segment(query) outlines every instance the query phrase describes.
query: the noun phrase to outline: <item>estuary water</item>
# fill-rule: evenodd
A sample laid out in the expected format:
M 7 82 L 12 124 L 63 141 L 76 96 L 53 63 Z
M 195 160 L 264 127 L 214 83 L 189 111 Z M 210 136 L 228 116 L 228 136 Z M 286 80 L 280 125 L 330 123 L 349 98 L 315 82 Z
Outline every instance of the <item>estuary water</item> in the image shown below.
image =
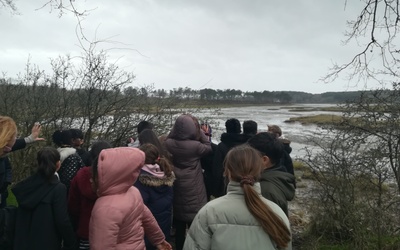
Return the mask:
M 291 141 L 291 146 L 293 150 L 291 154 L 292 158 L 302 158 L 305 154 L 304 147 L 313 147 L 309 139 L 312 135 L 317 137 L 327 132 L 326 130 L 322 129 L 315 125 L 303 125 L 299 122 L 289 123 L 284 122 L 292 117 L 307 116 L 322 114 L 341 114 L 340 112 L 326 111 L 293 111 L 292 109 L 296 107 L 308 108 L 323 107 L 328 107 L 335 106 L 335 104 L 296 104 L 291 106 L 279 106 L 275 105 L 267 106 L 255 106 L 243 107 L 221 108 L 220 113 L 212 118 L 213 132 L 213 142 L 218 143 L 220 139 L 220 135 L 225 131 L 225 120 L 232 118 L 237 118 L 242 123 L 246 120 L 253 120 L 257 122 L 259 132 L 266 131 L 268 129 L 267 125 L 277 125 L 282 129 L 283 137 Z

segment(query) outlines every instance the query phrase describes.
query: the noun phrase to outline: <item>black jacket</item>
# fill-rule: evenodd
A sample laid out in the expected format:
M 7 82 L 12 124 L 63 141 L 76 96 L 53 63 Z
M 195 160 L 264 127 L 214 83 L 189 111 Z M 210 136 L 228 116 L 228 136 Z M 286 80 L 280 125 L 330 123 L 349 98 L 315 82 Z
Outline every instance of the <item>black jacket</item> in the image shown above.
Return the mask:
M 30 177 L 17 184 L 12 190 L 18 202 L 19 206 L 17 212 L 16 228 L 14 246 L 14 250 L 41 250 L 76 249 L 77 244 L 74 232 L 67 213 L 67 206 L 66 189 L 65 185 L 59 182 L 58 178 L 54 175 L 51 180 L 47 180 L 39 174 L 35 174 Z M 61 245 L 63 241 L 64 249 Z
M 0 159 L 0 193 L 2 194 L 6 192 L 7 190 L 8 185 L 12 182 L 12 176 L 11 165 L 8 156 L 6 156 L 1 158 Z
M 84 164 L 84 166 L 91 166 L 92 164 L 91 156 L 89 152 L 82 148 L 77 148 L 76 151 L 77 153 L 81 158 Z
M 222 195 L 226 194 L 225 188 L 227 183 L 225 183 L 223 175 L 224 169 L 223 164 L 225 157 L 231 148 L 246 143 L 251 136 L 244 134 L 226 133 L 221 134 L 221 141 L 218 145 L 216 149 L 214 154 L 213 165 L 212 172 L 213 170 L 213 196 L 218 197 L 222 196 Z
M 0 194 L 5 197 L 7 197 L 7 189 L 8 185 L 12 182 L 12 171 L 10 162 L 8 156 L 2 156 L 4 157 L 0 157 Z M 12 146 L 12 151 L 14 151 L 25 148 L 26 147 L 26 143 L 24 139 L 25 138 L 20 138 L 18 139 L 17 139 L 13 147 Z M 0 207 L 4 207 L 5 204 L 1 204 Z
M 292 150 L 292 149 L 290 146 L 290 141 L 285 139 L 281 139 L 282 142 L 284 146 L 284 151 L 281 159 L 280 164 L 284 166 L 287 172 L 293 175 L 294 175 L 294 171 L 292 159 L 291 160 L 290 154 Z
M 211 142 L 212 152 L 202 157 L 201 160 L 201 165 L 203 169 L 203 175 L 207 194 L 207 198 L 209 201 L 212 194 L 214 180 L 213 177 L 213 165 L 214 155 L 217 148 L 217 145 Z

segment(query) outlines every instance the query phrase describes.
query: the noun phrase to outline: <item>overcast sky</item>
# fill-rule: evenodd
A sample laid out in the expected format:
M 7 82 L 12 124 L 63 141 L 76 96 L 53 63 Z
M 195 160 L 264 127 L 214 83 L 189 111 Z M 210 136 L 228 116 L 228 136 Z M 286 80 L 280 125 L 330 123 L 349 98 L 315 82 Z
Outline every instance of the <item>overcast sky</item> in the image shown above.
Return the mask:
M 327 85 L 317 81 L 327 73 L 333 62 L 343 63 L 348 62 L 357 51 L 356 47 L 346 47 L 342 45 L 347 20 L 355 19 L 360 9 L 360 1 L 351 1 L 345 9 L 345 0 L 312 0 L 284 1 L 250 0 L 101 0 L 92 1 L 88 0 L 83 2 L 86 9 L 93 9 L 82 23 L 85 35 L 90 39 L 109 39 L 120 44 L 103 44 L 104 48 L 124 48 L 109 51 L 111 60 L 118 60 L 118 65 L 136 75 L 135 85 L 140 86 L 154 84 L 156 88 L 172 89 L 180 87 L 225 89 L 232 88 L 247 91 L 301 91 L 315 93 L 357 90 L 364 86 L 354 87 L 343 78 Z M 67 14 L 59 18 L 57 11 L 50 12 L 50 8 L 38 9 L 47 1 L 14 0 L 21 15 L 13 15 L 6 9 L 0 9 L 0 72 L 6 72 L 8 77 L 13 77 L 23 71 L 28 58 L 41 69 L 50 70 L 50 59 L 62 55 L 78 55 L 82 52 L 75 32 L 77 22 L 73 15 Z

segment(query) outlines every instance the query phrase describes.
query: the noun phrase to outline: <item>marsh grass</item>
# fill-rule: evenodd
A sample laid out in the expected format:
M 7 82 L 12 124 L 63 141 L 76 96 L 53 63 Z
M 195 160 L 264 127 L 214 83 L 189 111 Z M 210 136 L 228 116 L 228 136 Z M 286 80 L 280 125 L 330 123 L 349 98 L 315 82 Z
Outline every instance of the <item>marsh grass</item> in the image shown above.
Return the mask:
M 292 112 L 309 112 L 318 111 L 335 112 L 344 112 L 345 110 L 344 108 L 337 106 L 331 106 L 329 107 L 290 107 L 289 111 Z
M 339 125 L 342 121 L 343 123 L 343 117 L 338 115 L 322 114 L 318 115 L 310 116 L 294 117 L 293 117 L 286 121 L 284 122 L 299 122 L 303 125 L 313 124 L 320 125 Z

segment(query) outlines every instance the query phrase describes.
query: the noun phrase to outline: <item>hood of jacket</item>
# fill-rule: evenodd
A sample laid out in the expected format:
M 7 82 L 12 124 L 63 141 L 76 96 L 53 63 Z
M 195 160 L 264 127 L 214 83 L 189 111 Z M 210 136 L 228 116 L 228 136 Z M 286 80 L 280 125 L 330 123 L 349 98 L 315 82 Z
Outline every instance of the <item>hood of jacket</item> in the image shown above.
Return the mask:
M 262 172 L 260 181 L 262 182 L 264 181 L 268 183 L 272 184 L 283 193 L 287 201 L 291 201 L 294 198 L 295 194 L 295 176 L 289 173 L 271 169 L 267 169 Z
M 77 184 L 82 195 L 86 198 L 90 200 L 95 200 L 97 199 L 97 195 L 93 190 L 90 180 L 92 178 L 92 174 L 91 167 L 85 167 L 81 169 L 80 169 L 77 174 L 75 178 L 77 178 L 78 179 Z
M 229 148 L 246 143 L 251 137 L 250 135 L 244 134 L 227 133 L 223 133 L 221 136 L 221 142 L 222 142 L 228 146 Z
M 165 176 L 162 178 L 160 178 L 151 174 L 147 172 L 142 170 L 139 176 L 138 181 L 140 181 L 143 185 L 147 186 L 156 187 L 167 186 L 172 187 L 174 182 L 176 178 L 174 173 L 172 172 L 170 176 Z
M 76 149 L 71 147 L 67 147 L 63 148 L 59 147 L 61 148 L 57 148 L 57 149 L 60 154 L 60 161 L 62 162 L 68 157 L 71 155 L 76 153 Z
M 198 128 L 196 126 L 194 122 L 192 117 L 188 115 L 182 115 L 177 118 L 173 127 L 168 137 L 177 140 L 196 140 L 196 137 L 198 137 L 200 132 Z
M 283 143 L 284 147 L 284 149 L 289 155 L 292 151 L 292 149 L 290 145 L 290 140 L 289 143 Z
M 23 208 L 32 210 L 36 208 L 46 195 L 54 189 L 57 185 L 60 182 L 55 174 L 50 180 L 45 179 L 42 175 L 37 173 L 16 184 L 12 191 L 16 198 L 19 206 Z
M 145 171 L 146 172 L 158 178 L 162 178 L 165 177 L 165 173 L 161 170 L 161 167 L 157 164 L 144 164 L 144 165 L 141 172 Z
M 138 177 L 145 160 L 145 156 L 144 152 L 136 148 L 128 147 L 120 147 L 101 150 L 98 160 L 98 186 L 97 195 L 100 196 L 119 194 L 127 192 L 130 187 L 134 184 Z

